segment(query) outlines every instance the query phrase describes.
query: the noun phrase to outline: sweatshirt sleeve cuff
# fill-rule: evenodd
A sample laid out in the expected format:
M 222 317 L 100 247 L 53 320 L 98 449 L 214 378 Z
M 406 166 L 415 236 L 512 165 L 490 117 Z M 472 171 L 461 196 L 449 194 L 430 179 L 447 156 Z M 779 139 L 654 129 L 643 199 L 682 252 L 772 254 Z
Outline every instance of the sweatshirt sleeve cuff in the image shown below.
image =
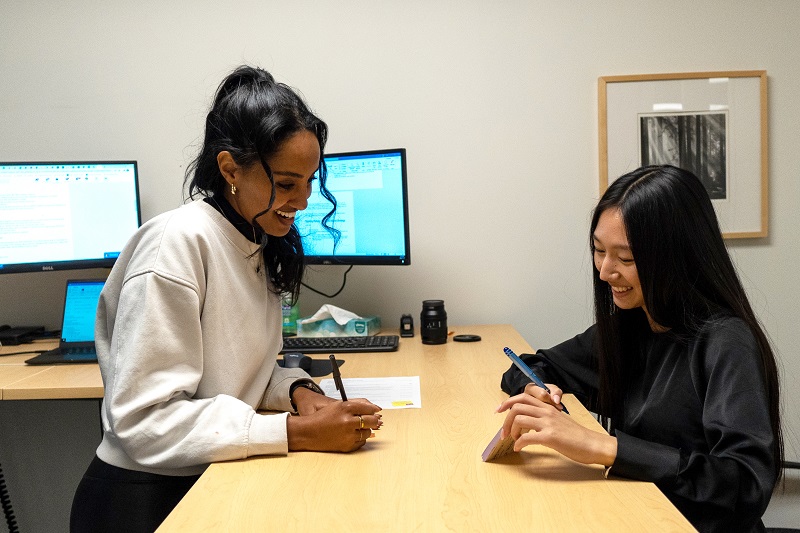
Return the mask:
M 290 387 L 295 381 L 303 379 L 310 379 L 309 375 L 305 372 L 297 368 L 285 369 L 276 365 L 259 409 L 264 410 L 271 410 L 293 412 L 294 408 L 291 404 L 289 395 Z
M 639 439 L 618 431 L 615 435 L 617 439 L 617 455 L 614 463 L 607 472 L 608 475 L 617 476 L 649 482 L 671 484 L 675 480 L 680 464 L 680 451 L 676 448 Z
M 267 415 L 255 414 L 251 422 L 248 436 L 249 442 L 247 450 L 247 456 L 264 455 L 288 455 L 287 418 L 290 413 L 280 413 Z

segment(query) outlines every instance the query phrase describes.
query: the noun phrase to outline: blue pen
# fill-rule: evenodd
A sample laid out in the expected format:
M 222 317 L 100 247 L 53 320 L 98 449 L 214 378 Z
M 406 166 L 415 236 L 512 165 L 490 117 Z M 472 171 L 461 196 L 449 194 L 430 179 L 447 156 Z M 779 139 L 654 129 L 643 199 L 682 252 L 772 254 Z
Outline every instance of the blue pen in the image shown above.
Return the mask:
M 533 383 L 542 388 L 550 395 L 551 392 L 544 382 L 533 372 L 531 368 L 526 365 L 512 350 L 505 346 L 504 352 L 527 378 L 528 377 Z M 562 402 L 563 413 L 570 414 L 566 407 Z

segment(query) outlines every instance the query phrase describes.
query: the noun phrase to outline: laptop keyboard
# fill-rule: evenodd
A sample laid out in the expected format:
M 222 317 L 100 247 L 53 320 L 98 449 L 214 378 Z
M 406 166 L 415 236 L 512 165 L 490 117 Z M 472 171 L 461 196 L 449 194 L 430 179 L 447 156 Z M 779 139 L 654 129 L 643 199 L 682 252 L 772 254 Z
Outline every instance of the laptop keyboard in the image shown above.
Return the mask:
M 86 354 L 90 354 L 95 355 L 96 351 L 94 347 L 74 347 L 70 348 L 61 348 L 62 353 L 66 354 L 75 355 Z
M 62 348 L 61 351 L 64 361 L 97 361 L 96 349 L 93 347 L 73 347 L 71 348 Z

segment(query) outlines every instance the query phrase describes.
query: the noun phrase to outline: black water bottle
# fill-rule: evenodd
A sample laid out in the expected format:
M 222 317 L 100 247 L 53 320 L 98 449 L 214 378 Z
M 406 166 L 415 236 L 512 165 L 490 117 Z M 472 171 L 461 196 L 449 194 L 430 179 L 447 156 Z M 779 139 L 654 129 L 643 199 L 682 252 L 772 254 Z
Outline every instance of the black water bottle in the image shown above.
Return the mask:
M 447 342 L 447 314 L 445 310 L 443 300 L 424 300 L 420 317 L 420 332 L 423 344 L 442 344 Z

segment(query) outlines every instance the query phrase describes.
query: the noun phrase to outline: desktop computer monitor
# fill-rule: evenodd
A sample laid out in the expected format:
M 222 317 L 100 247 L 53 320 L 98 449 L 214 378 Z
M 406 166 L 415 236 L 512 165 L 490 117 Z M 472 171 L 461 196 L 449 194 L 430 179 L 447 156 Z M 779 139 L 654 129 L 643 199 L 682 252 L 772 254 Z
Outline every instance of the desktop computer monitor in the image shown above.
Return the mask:
M 0 273 L 34 272 L 103 267 L 111 267 L 125 244 L 141 224 L 138 188 L 137 162 L 133 161 L 61 162 L 0 163 Z
M 337 244 L 322 224 L 322 219 L 331 209 L 331 203 L 321 195 L 317 186 L 309 199 L 307 210 L 298 213 L 295 222 L 301 236 L 307 264 L 356 265 L 410 265 L 410 257 L 406 156 L 405 148 L 326 154 L 324 160 L 327 171 L 327 187 L 337 202 L 336 214 L 328 223 L 341 233 Z

